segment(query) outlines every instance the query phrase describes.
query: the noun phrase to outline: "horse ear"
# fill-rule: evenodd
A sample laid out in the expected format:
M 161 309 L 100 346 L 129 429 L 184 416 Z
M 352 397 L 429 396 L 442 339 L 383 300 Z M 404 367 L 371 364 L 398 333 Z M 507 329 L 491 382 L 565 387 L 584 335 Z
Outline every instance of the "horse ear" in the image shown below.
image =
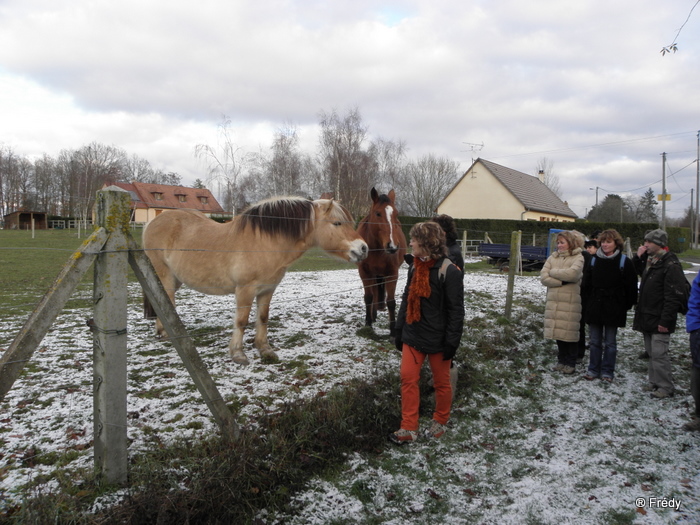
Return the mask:
M 374 186 L 372 188 L 370 193 L 371 195 L 372 201 L 376 203 L 376 202 L 378 198 L 378 193 Z
M 395 202 L 395 192 L 393 188 L 392 188 L 388 194 L 389 199 L 393 202 L 391 203 Z

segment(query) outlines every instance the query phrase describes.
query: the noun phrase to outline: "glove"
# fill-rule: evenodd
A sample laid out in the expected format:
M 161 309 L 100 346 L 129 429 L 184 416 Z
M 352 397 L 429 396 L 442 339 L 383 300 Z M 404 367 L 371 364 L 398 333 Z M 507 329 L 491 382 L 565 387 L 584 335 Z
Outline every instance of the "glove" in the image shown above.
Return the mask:
M 456 346 L 447 345 L 444 350 L 443 353 L 443 360 L 449 360 L 453 359 L 456 353 L 458 347 Z
M 403 341 L 401 339 L 397 338 L 395 339 L 395 343 L 396 349 L 400 352 L 402 352 L 403 345 Z

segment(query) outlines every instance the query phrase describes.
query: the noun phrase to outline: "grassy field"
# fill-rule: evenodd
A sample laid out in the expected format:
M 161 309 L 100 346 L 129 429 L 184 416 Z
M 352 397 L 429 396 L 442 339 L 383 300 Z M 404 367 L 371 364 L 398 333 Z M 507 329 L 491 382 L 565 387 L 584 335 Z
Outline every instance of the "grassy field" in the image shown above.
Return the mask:
M 77 230 L 36 230 L 33 237 L 30 231 L 0 230 L 0 288 L 3 301 L 0 310 L 15 313 L 19 311 L 30 312 L 39 300 L 49 288 L 58 274 L 74 252 L 78 250 L 91 232 L 82 231 L 79 238 Z M 313 248 L 291 266 L 290 271 L 321 271 L 354 268 L 354 264 L 335 259 L 318 248 Z M 81 287 L 91 287 L 93 276 L 92 271 L 88 271 L 82 281 Z M 135 239 L 141 245 L 141 229 L 132 232 Z M 129 280 L 135 280 L 135 276 L 130 272 Z

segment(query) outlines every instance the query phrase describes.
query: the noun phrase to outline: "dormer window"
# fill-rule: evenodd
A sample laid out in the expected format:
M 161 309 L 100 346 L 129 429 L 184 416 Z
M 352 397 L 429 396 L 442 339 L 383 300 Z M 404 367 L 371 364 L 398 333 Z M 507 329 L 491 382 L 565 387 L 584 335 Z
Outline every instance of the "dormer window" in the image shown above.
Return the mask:
M 176 194 L 178 198 L 179 202 L 184 203 L 186 202 L 187 198 L 186 194 Z
M 163 199 L 163 193 L 159 192 L 153 192 L 152 194 L 155 200 L 160 201 L 164 200 Z
M 200 196 L 199 198 L 200 202 L 202 205 L 206 205 L 208 202 L 208 197 L 204 196 Z

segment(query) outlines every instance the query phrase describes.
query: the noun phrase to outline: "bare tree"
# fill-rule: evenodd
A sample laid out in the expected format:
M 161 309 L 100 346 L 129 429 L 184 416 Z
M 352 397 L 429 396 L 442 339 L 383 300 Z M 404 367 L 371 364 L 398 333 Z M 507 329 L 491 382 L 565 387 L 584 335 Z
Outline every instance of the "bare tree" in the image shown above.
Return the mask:
M 459 163 L 444 157 L 437 157 L 429 153 L 414 162 L 409 162 L 406 167 L 406 180 L 403 190 L 397 192 L 397 205 L 404 214 L 422 217 L 429 217 L 433 215 L 439 203 L 454 185 L 458 177 Z
M 78 217 L 82 219 L 87 219 L 91 217 L 97 191 L 107 182 L 121 180 L 121 171 L 126 155 L 124 151 L 112 146 L 108 146 L 94 142 L 81 148 L 74 153 L 74 159 L 77 169 L 73 174 L 78 176 L 76 196 Z
M 543 177 L 543 181 L 546 186 L 560 198 L 562 197 L 562 194 L 560 182 L 558 175 L 554 171 L 554 163 L 546 157 L 542 157 L 537 163 L 535 170 L 535 175 L 540 177 L 540 172 Z
M 149 183 L 153 182 L 154 170 L 149 161 L 140 157 L 133 153 L 130 157 L 124 159 L 124 161 L 121 174 L 124 182 L 142 182 Z
M 377 166 L 377 172 L 375 185 L 390 188 L 399 188 L 402 184 L 402 177 L 403 161 L 406 151 L 406 145 L 404 141 L 400 140 L 396 142 L 384 139 L 380 137 L 371 143 L 369 150 L 369 154 L 376 160 Z
M 54 159 L 45 154 L 34 162 L 34 173 L 33 186 L 36 197 L 36 211 L 44 211 L 52 215 L 58 215 L 59 209 L 57 195 L 59 195 L 59 181 L 56 171 L 56 164 Z
M 232 135 L 230 119 L 224 115 L 219 126 L 219 142 L 217 147 L 204 144 L 200 144 L 195 147 L 195 156 L 207 162 L 207 175 L 206 183 L 210 188 L 219 187 L 219 195 L 222 199 L 221 203 L 224 208 L 235 214 L 239 208 L 236 204 L 241 200 L 239 194 L 244 168 L 249 159 L 242 148 L 235 144 Z
M 265 175 L 269 185 L 270 195 L 298 195 L 300 190 L 302 162 L 299 150 L 299 139 L 296 126 L 290 123 L 285 123 L 284 127 L 278 128 L 274 136 L 271 148 L 271 157 L 266 164 Z
M 334 110 L 329 114 L 322 111 L 319 116 L 321 131 L 319 140 L 320 156 L 327 182 L 328 188 L 355 215 L 360 213 L 364 210 L 367 199 L 367 195 L 377 170 L 375 160 L 362 149 L 369 129 L 363 123 L 359 109 L 354 107 L 343 118 Z

